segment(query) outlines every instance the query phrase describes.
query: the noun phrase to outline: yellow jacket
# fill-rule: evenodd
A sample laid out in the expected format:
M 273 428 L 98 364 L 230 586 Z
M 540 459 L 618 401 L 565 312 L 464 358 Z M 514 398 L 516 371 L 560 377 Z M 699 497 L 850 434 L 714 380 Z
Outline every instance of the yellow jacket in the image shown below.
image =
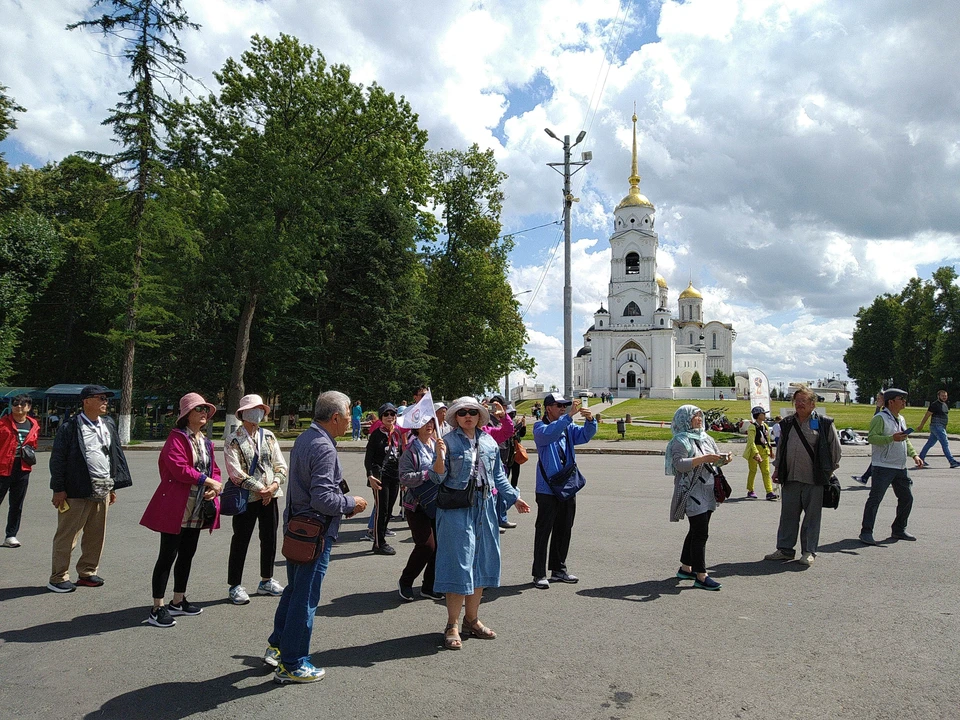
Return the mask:
M 771 441 L 769 431 L 765 432 L 767 440 L 766 446 L 758 445 L 756 441 L 758 427 L 756 422 L 751 422 L 748 427 L 747 436 L 747 442 L 743 457 L 747 459 L 752 459 L 758 454 L 764 459 L 768 458 L 771 453 Z

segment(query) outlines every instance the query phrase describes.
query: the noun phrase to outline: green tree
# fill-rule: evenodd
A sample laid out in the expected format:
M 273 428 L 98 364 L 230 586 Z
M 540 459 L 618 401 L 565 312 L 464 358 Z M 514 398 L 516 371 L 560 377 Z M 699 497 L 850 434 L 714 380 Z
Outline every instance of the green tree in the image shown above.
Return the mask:
M 467 151 L 443 151 L 432 154 L 432 204 L 441 211 L 442 225 L 436 229 L 442 236 L 438 243 L 427 251 L 427 301 L 430 312 L 429 354 L 434 393 L 443 397 L 482 393 L 486 388 L 495 387 L 507 372 L 517 370 L 532 373 L 533 363 L 523 348 L 527 335 L 519 310 L 519 305 L 506 278 L 508 255 L 513 246 L 512 237 L 500 237 L 500 216 L 503 198 L 502 184 L 507 176 L 498 170 L 491 150 L 482 151 L 475 144 Z
M 682 383 L 681 379 L 679 375 L 678 374 L 675 378 L 674 383 L 674 387 L 682 387 Z
M 145 265 L 152 260 L 154 251 L 149 246 L 162 215 L 150 217 L 163 178 L 162 144 L 174 118 L 172 99 L 168 92 L 167 85 L 182 86 L 188 76 L 185 71 L 186 56 L 180 45 L 178 33 L 200 27 L 190 21 L 179 0 L 95 0 L 93 8 L 105 7 L 105 12 L 99 17 L 70 24 L 67 29 L 92 28 L 121 41 L 124 59 L 129 63 L 132 87 L 121 94 L 121 99 L 103 123 L 113 128 L 115 138 L 121 149 L 113 155 L 94 155 L 130 182 L 126 202 L 129 226 L 129 260 L 119 269 L 127 279 L 125 311 L 122 322 L 110 331 L 110 339 L 122 345 L 121 403 L 119 433 L 122 442 L 129 442 L 133 396 L 135 351 L 138 343 L 155 344 L 161 340 L 155 330 L 141 327 L 165 317 L 159 294 L 151 292 L 154 287 Z
M 935 342 L 931 370 L 929 374 L 930 383 L 927 388 L 927 395 L 931 398 L 944 385 L 950 386 L 944 388 L 953 395 L 955 386 L 960 385 L 960 368 L 957 363 L 960 353 L 960 289 L 957 285 L 957 274 L 953 267 L 946 266 L 934 271 L 933 278 L 935 289 L 935 324 L 940 330 Z M 941 379 L 952 378 L 948 383 Z
M 856 382 L 858 399 L 862 402 L 871 402 L 876 393 L 883 387 L 886 380 L 897 375 L 896 359 L 892 350 L 892 340 L 898 336 L 901 319 L 901 309 L 898 297 L 883 295 L 876 298 L 870 306 L 859 308 L 851 345 L 843 355 L 849 376 Z
M 691 378 L 691 387 L 701 387 L 702 379 L 698 371 L 695 370 Z

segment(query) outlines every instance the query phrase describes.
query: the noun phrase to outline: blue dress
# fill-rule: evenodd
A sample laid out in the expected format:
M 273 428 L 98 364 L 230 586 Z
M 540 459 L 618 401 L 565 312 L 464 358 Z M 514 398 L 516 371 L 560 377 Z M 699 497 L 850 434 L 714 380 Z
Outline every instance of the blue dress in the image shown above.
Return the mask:
M 502 467 L 498 444 L 489 436 L 478 428 L 472 441 L 460 429 L 456 428 L 443 437 L 448 447 L 443 474 L 431 473 L 432 479 L 453 489 L 464 489 L 476 464 L 476 453 L 479 452 L 480 476 L 486 484 L 484 491 L 477 493 L 473 507 L 449 510 L 438 508 L 436 513 L 437 541 L 435 592 L 470 595 L 478 588 L 499 586 L 501 562 L 499 526 L 496 505 L 496 496 L 492 494 L 492 487 L 504 498 L 507 507 L 513 506 L 519 496 L 518 490 L 512 487 Z

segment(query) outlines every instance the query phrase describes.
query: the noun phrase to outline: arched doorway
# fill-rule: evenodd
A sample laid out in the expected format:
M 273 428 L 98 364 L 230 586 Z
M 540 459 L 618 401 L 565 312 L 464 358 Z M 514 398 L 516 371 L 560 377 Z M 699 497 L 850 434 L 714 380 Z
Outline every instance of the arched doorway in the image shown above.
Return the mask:
M 626 375 L 626 387 L 629 389 L 635 389 L 637 385 L 636 380 L 636 374 L 633 370 L 629 370 Z

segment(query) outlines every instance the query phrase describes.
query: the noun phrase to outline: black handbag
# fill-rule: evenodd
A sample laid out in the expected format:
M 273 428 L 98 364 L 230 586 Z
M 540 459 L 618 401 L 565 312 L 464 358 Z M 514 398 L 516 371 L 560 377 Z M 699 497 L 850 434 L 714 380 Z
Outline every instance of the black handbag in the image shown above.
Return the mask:
M 436 504 L 437 508 L 446 510 L 468 508 L 473 506 L 475 502 L 477 473 L 480 459 L 479 442 L 478 437 L 475 447 L 475 461 L 466 489 L 452 489 L 441 482 L 436 497 Z
M 832 475 L 827 484 L 823 486 L 823 507 L 833 509 L 838 509 L 840 500 L 841 488 L 841 484 L 835 475 Z
M 31 467 L 35 465 L 37 461 L 36 453 L 33 447 L 25 444 L 20 445 L 21 459 L 21 465 L 27 467 Z

